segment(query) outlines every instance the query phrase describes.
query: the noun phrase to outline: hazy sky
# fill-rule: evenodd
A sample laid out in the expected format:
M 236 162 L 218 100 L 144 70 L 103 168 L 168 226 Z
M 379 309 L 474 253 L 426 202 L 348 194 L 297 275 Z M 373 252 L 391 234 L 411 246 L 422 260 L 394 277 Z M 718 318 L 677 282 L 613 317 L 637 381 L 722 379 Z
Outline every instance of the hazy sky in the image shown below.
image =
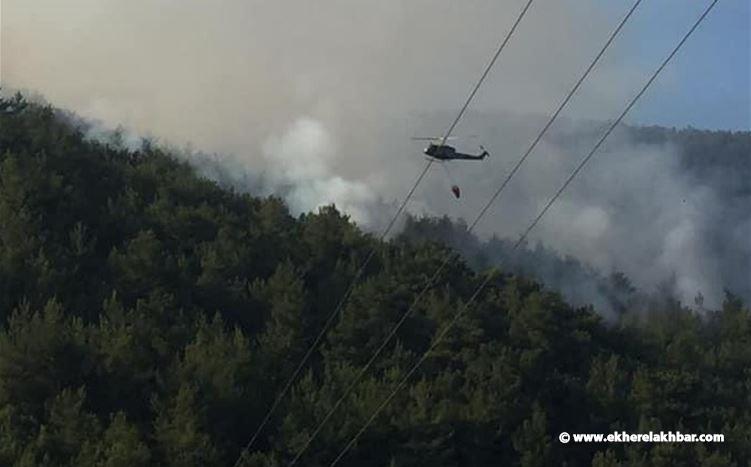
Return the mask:
M 474 74 L 494 43 L 481 41 L 499 36 L 501 30 L 489 35 L 478 30 L 492 24 L 504 24 L 501 18 L 488 22 L 502 10 L 508 18 L 522 2 L 507 2 L 514 7 L 500 8 L 482 0 L 471 0 L 452 7 L 441 1 L 384 1 L 382 7 L 373 7 L 373 2 L 351 1 L 336 19 L 340 2 L 328 0 L 320 2 L 255 0 L 206 2 L 203 7 L 192 1 L 157 0 L 118 2 L 107 0 L 75 0 L 62 2 L 46 0 L 1 0 L 0 5 L 0 79 L 4 85 L 27 88 L 49 96 L 56 104 L 77 106 L 83 100 L 71 98 L 76 91 L 93 94 L 85 110 L 119 116 L 117 110 L 94 110 L 90 107 L 104 107 L 103 100 L 116 101 L 115 96 L 106 96 L 102 85 L 88 86 L 90 78 L 112 79 L 107 71 L 118 71 L 116 84 L 120 93 L 139 92 L 139 79 L 127 74 L 160 73 L 171 63 L 173 72 L 192 73 L 207 80 L 198 84 L 223 86 L 220 77 L 199 71 L 201 57 L 214 53 L 224 57 L 225 82 L 232 83 L 232 74 L 263 74 L 268 60 L 279 60 L 268 68 L 284 68 L 289 57 L 302 61 L 300 53 L 308 46 L 329 46 L 332 62 L 347 54 L 340 43 L 347 42 L 361 48 L 364 62 L 373 48 L 377 54 L 379 47 L 367 41 L 380 41 L 407 53 L 426 54 L 452 67 L 466 67 Z M 751 129 L 751 3 L 746 0 L 723 0 L 677 59 L 671 69 L 629 119 L 633 122 L 708 128 Z M 618 60 L 631 64 L 652 65 L 688 26 L 707 2 L 694 0 L 647 0 L 631 23 L 627 41 L 619 47 Z M 569 24 L 553 25 L 547 36 L 568 27 L 598 29 L 586 23 L 604 22 L 621 16 L 631 1 L 577 2 L 569 0 L 538 0 L 529 17 L 540 16 L 541 10 L 566 11 L 558 20 Z M 411 37 L 403 31 L 422 20 L 436 24 L 432 29 L 417 25 L 417 29 L 451 39 L 457 44 L 443 56 L 431 49 L 431 37 Z M 442 88 L 443 80 L 465 75 L 445 72 L 440 76 L 424 76 L 445 94 L 451 88 L 451 99 L 437 99 L 440 104 L 459 101 L 467 82 L 458 80 Z M 127 68 L 117 63 L 132 60 L 136 54 L 142 54 L 141 68 Z M 340 33 L 338 40 L 319 41 L 306 36 Z M 298 22 L 306 17 L 325 32 Z M 297 51 L 290 54 L 284 46 L 296 41 Z M 444 47 L 444 40 L 433 37 L 437 49 Z M 309 77 L 299 77 L 297 86 L 304 87 Z M 519 36 L 523 37 L 531 25 L 523 24 Z M 412 39 L 414 44 L 399 43 L 398 39 Z M 371 77 L 388 70 L 372 69 Z M 256 54 L 260 46 L 272 52 Z M 467 19 L 477 17 L 475 29 Z M 246 41 L 242 47 L 227 41 Z M 439 72 L 443 69 L 438 63 L 433 69 Z M 382 35 L 372 29 L 383 28 Z M 216 68 L 218 62 L 205 63 Z M 377 66 L 385 65 L 376 57 Z M 143 32 L 144 38 L 133 36 Z

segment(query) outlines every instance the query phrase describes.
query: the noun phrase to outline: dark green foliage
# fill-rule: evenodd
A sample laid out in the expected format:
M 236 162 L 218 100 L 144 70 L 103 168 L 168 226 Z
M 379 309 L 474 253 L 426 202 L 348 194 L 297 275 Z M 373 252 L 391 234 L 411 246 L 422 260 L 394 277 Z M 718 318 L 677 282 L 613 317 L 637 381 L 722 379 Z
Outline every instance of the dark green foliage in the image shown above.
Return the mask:
M 448 251 L 440 245 L 411 241 L 377 243 L 332 207 L 294 219 L 278 198 L 258 199 L 228 191 L 196 176 L 190 167 L 150 143 L 135 151 L 86 139 L 72 121 L 55 110 L 16 98 L 0 102 L 0 465 L 37 466 L 232 465 L 371 249 L 377 253 L 319 350 L 241 464 L 247 466 L 282 466 L 290 461 L 410 304 Z M 746 465 L 751 455 L 751 314 L 742 302 L 730 294 L 722 308 L 699 315 L 670 300 L 634 314 L 627 298 L 633 290 L 625 276 L 611 276 L 613 301 L 621 306 L 619 322 L 607 326 L 592 307 L 576 308 L 525 277 L 496 273 L 483 293 L 349 453 L 344 465 L 383 466 L 452 465 L 596 465 Z M 484 278 L 457 259 L 422 300 L 393 340 L 311 445 L 300 465 L 327 465 L 431 343 Z M 558 432 L 649 431 L 724 432 L 728 442 L 718 445 L 560 444 Z

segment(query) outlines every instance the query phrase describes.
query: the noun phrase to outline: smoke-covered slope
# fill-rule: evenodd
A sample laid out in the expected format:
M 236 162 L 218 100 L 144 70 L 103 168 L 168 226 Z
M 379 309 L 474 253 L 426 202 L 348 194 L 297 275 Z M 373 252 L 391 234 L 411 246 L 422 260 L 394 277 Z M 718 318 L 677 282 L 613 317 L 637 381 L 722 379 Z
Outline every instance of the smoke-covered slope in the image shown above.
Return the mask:
M 401 236 L 409 240 L 437 241 L 460 251 L 472 266 L 479 268 L 494 266 L 533 277 L 561 293 L 575 305 L 591 304 L 608 315 L 623 310 L 626 304 L 643 303 L 649 295 L 664 294 L 701 309 L 706 294 L 715 295 L 725 289 L 748 299 L 751 295 L 751 152 L 751 133 L 669 129 L 657 127 L 625 127 L 614 147 L 619 148 L 625 138 L 634 149 L 619 156 L 640 158 L 641 147 L 669 147 L 676 156 L 667 173 L 653 174 L 644 167 L 638 168 L 636 176 L 645 178 L 640 185 L 652 195 L 660 190 L 659 184 L 668 181 L 683 188 L 669 192 L 670 197 L 641 197 L 642 204 L 634 203 L 640 195 L 614 186 L 623 199 L 613 196 L 597 199 L 606 189 L 605 184 L 624 174 L 599 172 L 606 179 L 601 182 L 584 181 L 585 185 L 595 186 L 590 199 L 581 201 L 600 207 L 599 213 L 623 224 L 610 227 L 613 240 L 596 242 L 575 255 L 558 252 L 547 245 L 556 245 L 555 237 L 543 237 L 514 251 L 515 238 L 492 236 L 484 240 L 468 232 L 466 224 L 460 220 L 452 222 L 449 218 L 409 217 Z M 578 125 L 562 129 L 549 139 L 549 143 L 582 154 L 586 148 L 574 146 L 574 142 L 591 139 L 598 132 L 597 125 Z M 655 267 L 642 258 L 661 240 L 662 246 L 650 261 L 657 263 L 673 251 L 672 262 L 663 265 L 662 274 L 655 277 Z M 559 220 L 560 235 L 566 235 L 579 220 L 575 217 Z M 596 259 L 601 249 L 612 255 L 610 262 L 598 264 L 598 269 L 586 261 Z M 652 154 L 652 158 L 671 157 L 667 150 Z M 632 284 L 636 279 L 641 289 L 637 295 Z M 680 220 L 670 226 L 662 217 Z M 567 243 L 558 239 L 558 247 L 565 250 Z M 632 237 L 612 235 L 618 232 L 630 233 Z M 621 268 L 629 268 L 629 277 L 624 276 Z M 651 211 L 655 217 L 648 220 L 644 215 Z M 602 157 L 613 157 L 612 151 Z
M 375 247 L 376 257 L 309 366 L 240 466 L 286 466 L 414 298 L 447 251 L 434 245 L 377 242 L 332 208 L 293 217 L 278 198 L 258 198 L 223 189 L 162 149 L 147 145 L 133 151 L 89 140 L 52 108 L 0 100 L 0 428 L 0 465 L 150 465 L 205 466 L 232 465 L 368 252 Z M 637 315 L 626 311 L 609 327 L 594 310 L 574 308 L 533 281 L 507 274 L 495 274 L 473 307 L 346 456 L 348 465 L 607 465 L 639 459 L 651 465 L 733 465 L 751 457 L 748 369 L 751 365 L 751 314 L 739 299 L 727 295 L 721 308 L 698 315 L 668 299 Z M 448 269 L 304 455 L 303 465 L 327 465 L 466 301 L 483 277 L 458 260 Z M 558 432 L 606 432 L 636 431 L 724 432 L 724 444 L 560 444 Z
M 689 304 L 700 293 L 714 307 L 722 300 L 724 287 L 747 297 L 751 296 L 751 212 L 751 133 L 623 126 L 613 134 L 531 234 L 530 244 L 537 244 L 590 265 L 606 275 L 621 270 L 641 289 L 652 293 L 656 284 L 669 283 L 677 297 Z M 603 132 L 605 125 L 601 122 L 562 120 L 541 143 L 487 213 L 474 233 L 484 240 L 495 237 L 516 240 Z M 427 208 L 414 210 L 414 214 L 472 220 L 544 123 L 536 118 L 487 113 L 471 115 L 465 125 L 480 135 L 478 139 L 491 150 L 492 158 L 481 164 L 457 163 L 450 166 L 452 177 L 462 188 L 463 199 L 456 203 L 447 191 L 449 183 L 439 169 L 427 183 L 421 199 Z M 425 127 L 437 127 L 443 119 L 439 115 L 425 119 Z M 466 146 L 474 140 L 459 141 Z

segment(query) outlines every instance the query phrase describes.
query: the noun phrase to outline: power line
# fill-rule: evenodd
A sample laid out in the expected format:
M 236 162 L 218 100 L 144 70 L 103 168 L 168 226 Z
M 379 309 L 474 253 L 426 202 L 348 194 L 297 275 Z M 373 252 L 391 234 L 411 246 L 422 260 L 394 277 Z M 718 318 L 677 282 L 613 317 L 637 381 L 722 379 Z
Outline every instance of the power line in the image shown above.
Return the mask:
M 375 244 L 362 264 L 336 307 L 326 320 L 323 327 L 315 339 L 274 402 L 267 412 L 258 428 L 240 454 L 233 466 L 237 467 L 245 454 L 247 453 L 261 433 L 276 409 L 283 399 L 332 324 L 354 289 L 357 283 L 376 252 L 377 245 L 381 243 L 391 230 L 421 182 L 434 162 L 433 158 L 429 159 L 387 226 L 378 238 Z M 534 0 L 528 0 L 523 9 L 504 38 L 478 81 L 465 101 L 460 111 L 447 130 L 442 140 L 444 141 L 448 139 L 468 108 L 482 84 L 485 80 Z
M 514 33 L 517 27 L 526 14 L 531 5 L 534 0 L 528 0 L 521 12 L 517 17 L 511 28 L 503 39 L 489 63 L 478 81 L 472 90 L 461 109 L 452 123 L 447 130 L 442 141 L 445 141 L 450 136 L 468 108 L 471 102 L 474 98 L 479 89 L 495 64 L 501 53 L 505 48 L 510 39 Z
M 713 0 L 668 56 L 656 70 L 642 88 L 629 103 L 624 110 L 581 162 L 525 231 L 521 238 L 514 244 L 513 251 L 518 247 L 547 211 L 581 170 L 585 166 L 607 138 L 646 91 L 656 78 L 684 44 L 714 7 L 719 0 Z M 493 278 L 493 274 L 489 274 L 477 288 L 462 308 L 441 331 L 431 345 L 389 395 L 377 408 L 371 415 L 367 421 L 333 461 L 329 466 L 332 467 L 338 463 L 379 414 L 393 398 L 459 320 Z
M 430 158 L 398 208 L 388 225 L 380 235 L 365 260 L 359 268 L 349 286 L 333 311 L 328 317 L 321 330 L 308 349 L 302 359 L 269 409 L 261 423 L 247 444 L 240 453 L 233 466 L 237 467 L 245 454 L 247 453 L 263 430 L 278 406 L 286 395 L 320 342 L 337 316 L 365 270 L 367 266 L 375 255 L 377 247 L 393 227 L 409 201 L 434 161 Z
M 636 0 L 590 64 L 551 116 L 540 132 L 520 158 L 499 187 L 468 228 L 468 233 L 471 233 L 493 203 L 503 191 L 524 162 L 534 149 L 565 107 L 620 32 L 623 27 L 643 0 Z M 391 330 L 386 338 L 363 367 L 341 396 L 318 425 L 302 448 L 298 452 L 290 465 L 295 464 L 324 426 L 351 392 L 380 354 L 384 350 L 403 324 L 411 314 L 424 295 L 432 286 L 446 267 L 457 254 L 449 251 L 442 262 L 413 301 L 410 306 Z M 470 95 L 470 100 L 474 95 L 478 87 Z M 453 130 L 455 123 L 448 129 Z M 522 13 L 529 7 L 529 2 Z
M 659 67 L 614 122 L 607 130 L 587 155 L 569 176 L 564 183 L 530 224 L 519 239 L 514 246 L 514 250 L 521 244 L 563 192 L 593 156 L 616 127 L 622 120 L 661 72 L 707 15 L 719 0 L 714 0 L 712 2 Z

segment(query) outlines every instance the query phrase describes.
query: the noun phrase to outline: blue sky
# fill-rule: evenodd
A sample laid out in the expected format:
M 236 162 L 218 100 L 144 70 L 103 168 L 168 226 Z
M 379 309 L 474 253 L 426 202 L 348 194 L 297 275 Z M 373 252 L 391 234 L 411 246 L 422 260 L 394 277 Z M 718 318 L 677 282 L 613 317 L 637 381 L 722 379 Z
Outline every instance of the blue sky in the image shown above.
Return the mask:
M 699 128 L 745 130 L 751 130 L 751 4 L 748 0 L 720 0 L 714 9 L 673 60 L 663 76 L 652 87 L 633 111 L 628 120 L 637 123 L 682 127 L 690 125 Z M 709 2 L 694 0 L 652 0 L 644 2 L 643 10 L 632 26 L 643 40 L 631 42 L 633 49 L 631 55 L 649 70 L 655 67 L 693 23 Z M 614 10 L 623 10 L 623 2 L 609 2 Z

